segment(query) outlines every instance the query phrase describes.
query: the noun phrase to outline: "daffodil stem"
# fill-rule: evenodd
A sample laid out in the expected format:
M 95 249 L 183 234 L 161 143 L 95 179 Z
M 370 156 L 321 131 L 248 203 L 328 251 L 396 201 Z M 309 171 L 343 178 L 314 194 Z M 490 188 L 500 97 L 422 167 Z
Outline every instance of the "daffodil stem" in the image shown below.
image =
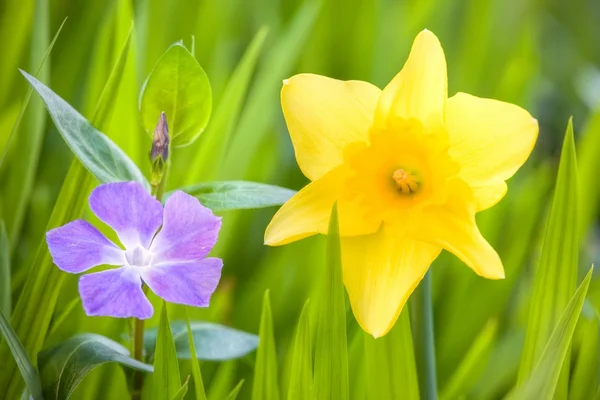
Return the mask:
M 416 359 L 419 373 L 419 382 L 421 398 L 427 400 L 437 400 L 438 396 L 437 391 L 436 361 L 435 350 L 433 310 L 432 297 L 432 286 L 431 269 L 425 275 L 415 294 L 413 313 L 413 330 L 415 338 Z

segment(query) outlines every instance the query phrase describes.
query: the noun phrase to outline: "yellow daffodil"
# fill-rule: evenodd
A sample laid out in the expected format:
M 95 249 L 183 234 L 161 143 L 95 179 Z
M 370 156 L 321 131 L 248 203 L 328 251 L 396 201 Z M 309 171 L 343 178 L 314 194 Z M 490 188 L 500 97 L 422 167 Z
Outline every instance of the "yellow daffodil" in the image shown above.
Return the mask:
M 359 81 L 341 81 L 317 75 L 301 74 L 284 81 L 281 97 L 283 111 L 301 171 L 312 181 L 281 207 L 267 228 L 264 242 L 269 245 L 281 245 L 318 233 L 326 234 L 332 205 L 337 201 L 339 211 L 343 275 L 353 311 L 362 328 L 376 337 L 386 334 L 393 325 L 407 300 L 441 250 L 446 249 L 458 257 L 477 274 L 490 279 L 504 279 L 504 270 L 499 256 L 481 234 L 476 224 L 475 214 L 498 203 L 507 191 L 507 181 L 527 159 L 533 149 L 538 133 L 538 122 L 525 110 L 515 105 L 459 93 L 447 99 L 446 61 L 439 40 L 430 31 L 423 31 L 416 38 L 407 61 L 400 73 L 382 90 L 368 83 Z

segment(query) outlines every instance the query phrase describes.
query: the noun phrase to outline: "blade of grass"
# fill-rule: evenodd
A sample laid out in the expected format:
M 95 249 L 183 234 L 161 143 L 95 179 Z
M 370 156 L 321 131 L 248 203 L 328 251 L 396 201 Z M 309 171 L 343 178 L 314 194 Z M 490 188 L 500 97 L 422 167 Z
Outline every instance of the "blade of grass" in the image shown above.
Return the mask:
M 324 279 L 318 311 L 318 322 L 315 349 L 314 378 L 316 400 L 332 399 L 347 400 L 349 396 L 348 363 L 348 354 L 346 328 L 344 286 L 343 287 L 337 203 L 332 209 L 327 238 L 327 260 Z
M 259 332 L 259 343 L 256 360 L 252 394 L 252 400 L 270 399 L 275 400 L 279 399 L 277 358 L 274 338 L 273 323 L 270 300 L 269 291 L 266 290 L 263 299 L 263 304 Z
M 196 400 L 206 400 L 206 395 L 200 368 L 196 352 L 194 340 L 190 323 L 189 314 L 186 307 L 186 320 L 191 359 L 192 367 L 192 372 L 194 383 L 195 390 Z
M 226 399 L 227 400 L 236 400 L 242 387 L 244 383 L 244 379 L 238 382 L 238 383 L 231 391 L 228 395 Z
M 577 355 L 573 364 L 573 368 L 570 379 L 569 392 L 569 400 L 585 400 L 593 398 L 597 387 L 598 387 L 600 351 L 599 341 L 600 333 L 600 325 L 598 317 L 595 311 L 591 305 L 584 303 L 582 314 L 576 329 L 572 347 L 576 349 Z
M 32 363 L 14 331 L 10 325 L 1 309 L 0 311 L 0 330 L 16 362 L 22 377 L 24 380 L 28 390 L 34 400 L 43 400 L 42 388 L 38 372 Z
M 171 399 L 175 396 L 182 386 L 180 381 L 179 366 L 177 358 L 175 346 L 172 335 L 168 317 L 166 304 L 163 300 L 157 339 L 154 359 L 153 390 L 153 395 L 160 399 Z
M 312 400 L 314 397 L 312 371 L 312 359 L 309 308 L 309 301 L 307 300 L 303 308 L 299 319 L 294 347 L 293 361 L 287 399 L 290 400 Z
M 565 372 L 561 372 L 564 368 L 568 361 L 569 348 L 574 331 L 587 293 L 593 270 L 592 266 L 581 284 L 565 308 L 554 329 L 539 359 L 539 361 L 525 382 L 509 395 L 509 400 L 527 400 L 531 399 L 548 400 L 555 398 L 555 391 L 559 382 L 559 377 Z
M 572 121 L 570 118 L 565 134 L 555 190 L 540 261 L 536 271 L 524 346 L 518 376 L 518 384 L 522 385 L 528 378 L 536 366 L 553 331 L 575 288 L 576 281 L 579 245 L 578 238 L 578 197 L 577 170 Z M 568 389 L 569 363 L 566 361 L 557 394 L 560 399 L 566 397 Z

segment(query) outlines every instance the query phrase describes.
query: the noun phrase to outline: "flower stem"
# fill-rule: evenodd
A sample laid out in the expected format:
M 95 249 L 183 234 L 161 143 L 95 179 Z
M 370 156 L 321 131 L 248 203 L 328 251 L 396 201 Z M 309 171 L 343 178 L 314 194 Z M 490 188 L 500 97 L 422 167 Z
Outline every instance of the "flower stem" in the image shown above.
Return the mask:
M 413 320 L 413 331 L 415 339 L 416 349 L 415 347 L 418 370 L 419 382 L 421 398 L 427 400 L 437 400 L 438 396 L 437 391 L 436 362 L 434 336 L 433 305 L 432 302 L 432 285 L 431 270 L 429 270 L 424 277 L 414 297 Z

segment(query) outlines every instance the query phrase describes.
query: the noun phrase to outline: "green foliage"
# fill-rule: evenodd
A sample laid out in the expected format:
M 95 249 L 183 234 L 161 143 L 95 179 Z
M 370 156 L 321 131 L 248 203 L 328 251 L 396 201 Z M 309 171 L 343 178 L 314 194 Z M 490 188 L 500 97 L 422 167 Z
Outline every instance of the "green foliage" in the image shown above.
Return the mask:
M 565 308 L 556 325 L 534 369 L 527 379 L 510 397 L 512 399 L 521 399 L 525 400 L 534 398 L 544 400 L 554 398 L 559 377 L 562 372 L 573 334 L 587 293 L 593 270 L 593 266 Z
M 579 243 L 578 238 L 578 213 L 577 209 L 578 199 L 577 170 L 572 122 L 572 118 L 568 125 L 563 145 L 554 197 L 539 265 L 536 271 L 523 353 L 519 369 L 519 384 L 524 383 L 537 364 L 555 326 L 574 291 L 577 274 Z M 564 379 L 559 390 L 559 396 L 566 396 L 569 367 L 568 361 L 563 368 Z
M 244 380 L 241 380 L 231 391 L 228 395 L 226 399 L 227 400 L 236 400 L 241 389 L 244 383 Z
M 197 355 L 195 348 L 194 338 L 188 314 L 186 308 L 186 326 L 187 330 L 188 340 L 190 351 L 190 355 L 192 366 L 192 372 L 195 390 L 196 400 L 206 400 L 206 396 L 200 368 Z
M 252 400 L 267 399 L 279 400 L 278 375 L 277 358 L 273 327 L 273 321 L 270 302 L 269 291 L 266 291 L 263 300 L 263 305 L 260 323 L 259 334 L 259 344 L 255 366 L 254 378 L 252 392 Z
M 317 335 L 315 347 L 315 366 L 314 370 L 315 392 L 315 398 L 324 400 L 333 398 L 342 400 L 349 399 L 348 362 L 344 289 L 342 279 L 342 273 L 338 216 L 336 203 L 333 208 L 331 214 L 327 239 L 327 258 L 326 267 L 323 273 L 323 286 L 319 298 Z
M 176 351 L 167 314 L 166 302 L 162 302 L 160 321 L 156 341 L 154 357 L 153 392 L 153 396 L 159 399 L 175 399 L 181 387 L 179 368 Z M 187 381 L 185 387 L 187 392 Z
M 191 333 L 194 339 L 195 347 L 194 351 L 200 360 L 223 361 L 241 357 L 253 351 L 257 348 L 259 341 L 257 336 L 221 325 L 212 323 L 202 322 L 190 322 Z M 171 329 L 177 353 L 177 357 L 181 359 L 190 359 L 192 354 L 188 338 L 187 323 L 182 321 L 176 321 L 171 324 Z M 144 333 L 144 344 L 147 354 L 152 355 L 156 343 L 158 330 L 155 328 L 149 328 Z
M 11 352 L 13 357 L 26 384 L 27 388 L 34 400 L 39 400 L 43 399 L 42 392 L 42 388 L 38 372 L 29 358 L 25 350 L 19 340 L 16 334 L 10 325 L 1 309 L 0 311 L 0 331 Z
M 152 134 L 162 112 L 166 112 L 171 142 L 175 146 L 181 146 L 190 144 L 203 132 L 208 122 L 212 109 L 212 96 L 209 80 L 202 68 L 186 48 L 181 43 L 176 43 L 169 48 L 158 61 L 144 85 L 140 99 L 140 110 L 142 123 L 146 132 Z
M 152 365 L 145 364 L 130 357 L 128 349 L 110 339 L 100 335 L 88 333 L 75 336 L 48 349 L 41 352 L 38 357 L 38 361 L 44 392 L 44 399 L 69 399 L 83 379 L 96 368 L 107 363 L 115 363 L 134 370 L 149 372 L 153 371 Z
M 196 197 L 204 205 L 214 211 L 223 211 L 241 209 L 254 209 L 281 205 L 291 198 L 295 193 L 295 191 L 288 189 L 260 183 L 244 181 L 222 181 L 220 182 L 207 182 L 181 188 L 184 191 Z
M 294 347 L 293 359 L 293 363 L 290 375 L 290 379 L 287 400 L 310 400 L 314 398 L 312 367 L 312 362 L 311 337 L 309 313 L 309 302 L 307 301 L 302 310 L 298 323 Z

